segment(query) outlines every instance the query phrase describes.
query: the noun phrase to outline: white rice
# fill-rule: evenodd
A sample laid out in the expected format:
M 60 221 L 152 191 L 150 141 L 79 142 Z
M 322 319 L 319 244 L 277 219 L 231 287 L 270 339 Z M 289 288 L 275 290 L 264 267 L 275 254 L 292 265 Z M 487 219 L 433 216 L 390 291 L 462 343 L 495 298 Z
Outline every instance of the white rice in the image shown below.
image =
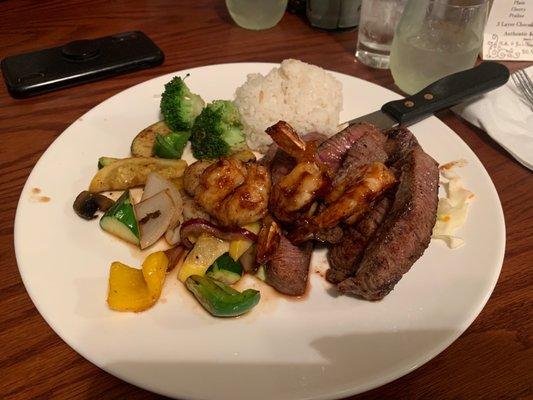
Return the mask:
M 285 121 L 295 128 L 298 133 L 302 134 L 313 131 L 331 135 L 336 132 L 339 121 L 339 114 L 342 109 L 342 84 L 322 68 L 292 59 L 282 61 L 280 68 L 274 68 L 265 76 L 258 74 L 249 74 L 245 83 L 236 90 L 235 97 L 235 104 L 239 110 L 247 138 L 248 145 L 255 150 L 264 152 L 272 141 L 265 132 L 266 128 L 281 120 Z

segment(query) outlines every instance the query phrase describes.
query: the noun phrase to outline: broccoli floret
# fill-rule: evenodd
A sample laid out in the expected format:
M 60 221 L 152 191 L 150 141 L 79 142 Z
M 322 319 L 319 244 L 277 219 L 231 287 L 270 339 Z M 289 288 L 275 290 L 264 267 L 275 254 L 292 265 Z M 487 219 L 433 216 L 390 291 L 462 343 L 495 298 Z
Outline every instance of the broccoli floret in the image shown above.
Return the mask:
M 165 85 L 165 89 L 162 95 L 161 100 L 160 107 L 164 120 L 170 129 L 174 131 L 183 131 L 190 130 L 196 117 L 199 115 L 205 104 L 202 98 L 198 95 L 191 92 L 181 77 L 175 77 Z
M 193 154 L 196 159 L 212 159 L 228 155 L 236 151 L 241 150 L 246 148 L 246 142 L 239 116 L 238 110 L 231 101 L 220 100 L 216 100 L 206 106 L 194 122 L 191 133 L 191 141 Z

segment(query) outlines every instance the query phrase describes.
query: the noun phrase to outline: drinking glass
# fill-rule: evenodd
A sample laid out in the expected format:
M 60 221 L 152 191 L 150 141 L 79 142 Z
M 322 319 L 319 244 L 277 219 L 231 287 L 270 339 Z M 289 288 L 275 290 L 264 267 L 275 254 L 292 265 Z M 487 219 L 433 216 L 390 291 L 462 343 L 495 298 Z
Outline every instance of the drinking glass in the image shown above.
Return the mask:
M 398 25 L 393 41 L 391 52 L 390 67 L 395 83 L 400 89 L 408 94 L 413 94 L 435 81 L 447 75 L 473 67 L 482 44 L 483 32 L 488 13 L 489 5 L 487 0 L 408 0 L 406 7 Z
M 281 19 L 286 9 L 288 0 L 226 0 L 226 6 L 232 18 L 236 24 L 244 28 L 254 30 L 260 30 L 274 27 Z
M 375 68 L 388 68 L 391 45 L 395 30 L 407 0 L 363 0 L 362 2 L 356 53 L 356 58 L 365 64 Z
M 359 22 L 361 4 L 361 0 L 307 0 L 306 5 L 306 14 L 309 21 L 312 26 L 324 29 L 340 29 L 351 28 L 357 26 Z

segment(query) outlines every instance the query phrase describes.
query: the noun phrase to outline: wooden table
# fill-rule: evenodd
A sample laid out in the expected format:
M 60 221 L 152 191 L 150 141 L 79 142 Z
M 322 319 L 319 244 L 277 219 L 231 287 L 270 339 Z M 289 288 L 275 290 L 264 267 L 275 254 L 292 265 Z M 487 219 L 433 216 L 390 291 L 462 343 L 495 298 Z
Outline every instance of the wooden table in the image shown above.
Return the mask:
M 158 396 L 130 385 L 104 372 L 84 359 L 61 340 L 44 321 L 33 305 L 23 285 L 17 268 L 13 243 L 13 226 L 17 202 L 22 188 L 33 166 L 49 145 L 71 122 L 102 101 L 126 88 L 156 76 L 182 69 L 216 63 L 244 61 L 261 61 L 278 62 L 286 58 L 295 58 L 368 80 L 394 90 L 390 71 L 374 70 L 354 61 L 355 31 L 331 32 L 311 29 L 304 16 L 286 14 L 280 24 L 273 29 L 258 32 L 243 30 L 232 23 L 222 0 L 83 1 L 77 0 L 51 0 L 45 1 L 13 0 L 0 3 L 0 57 L 57 45 L 76 39 L 97 37 L 129 30 L 143 30 L 164 50 L 166 60 L 163 66 L 24 100 L 11 99 L 3 86 L 0 90 L 0 374 L 0 398 L 12 399 L 47 398 L 111 398 L 150 399 Z M 485 166 L 494 182 L 502 201 L 507 227 L 507 247 L 503 270 L 493 295 L 480 315 L 468 330 L 444 352 L 414 372 L 389 384 L 354 398 L 361 399 L 405 398 L 510 398 L 532 398 L 533 360 L 530 334 L 532 330 L 533 244 L 533 179 L 531 174 L 485 134 L 448 111 L 438 116 L 471 147 Z M 506 63 L 513 70 L 524 67 L 528 63 Z

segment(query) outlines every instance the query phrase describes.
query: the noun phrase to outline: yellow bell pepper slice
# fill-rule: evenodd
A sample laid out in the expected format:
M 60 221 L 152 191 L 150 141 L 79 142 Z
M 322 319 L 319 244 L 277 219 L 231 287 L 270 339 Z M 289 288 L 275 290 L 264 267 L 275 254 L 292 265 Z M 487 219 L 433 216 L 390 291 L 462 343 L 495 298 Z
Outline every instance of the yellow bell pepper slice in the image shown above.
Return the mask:
M 253 245 L 252 241 L 245 239 L 237 239 L 230 242 L 229 250 L 229 254 L 232 259 L 236 261 Z M 259 233 L 261 226 L 258 221 L 253 223 L 247 224 L 241 227 L 256 234 Z
M 161 251 L 150 254 L 144 261 L 141 269 L 132 268 L 119 262 L 113 262 L 110 268 L 109 283 L 109 288 L 107 300 L 108 306 L 112 309 L 118 311 L 130 311 L 137 312 L 146 310 L 155 304 L 160 297 L 169 261 L 166 255 Z
M 149 293 L 156 302 L 160 297 L 168 266 L 169 261 L 164 252 L 161 251 L 150 254 L 143 263 L 142 268 L 143 277 L 146 282 Z
M 191 275 L 198 275 L 203 276 L 209 267 L 213 264 L 215 260 L 223 254 L 228 252 L 229 246 L 228 242 L 206 234 L 202 234 L 196 242 L 194 246 L 185 259 L 178 274 L 178 279 L 183 282 Z

